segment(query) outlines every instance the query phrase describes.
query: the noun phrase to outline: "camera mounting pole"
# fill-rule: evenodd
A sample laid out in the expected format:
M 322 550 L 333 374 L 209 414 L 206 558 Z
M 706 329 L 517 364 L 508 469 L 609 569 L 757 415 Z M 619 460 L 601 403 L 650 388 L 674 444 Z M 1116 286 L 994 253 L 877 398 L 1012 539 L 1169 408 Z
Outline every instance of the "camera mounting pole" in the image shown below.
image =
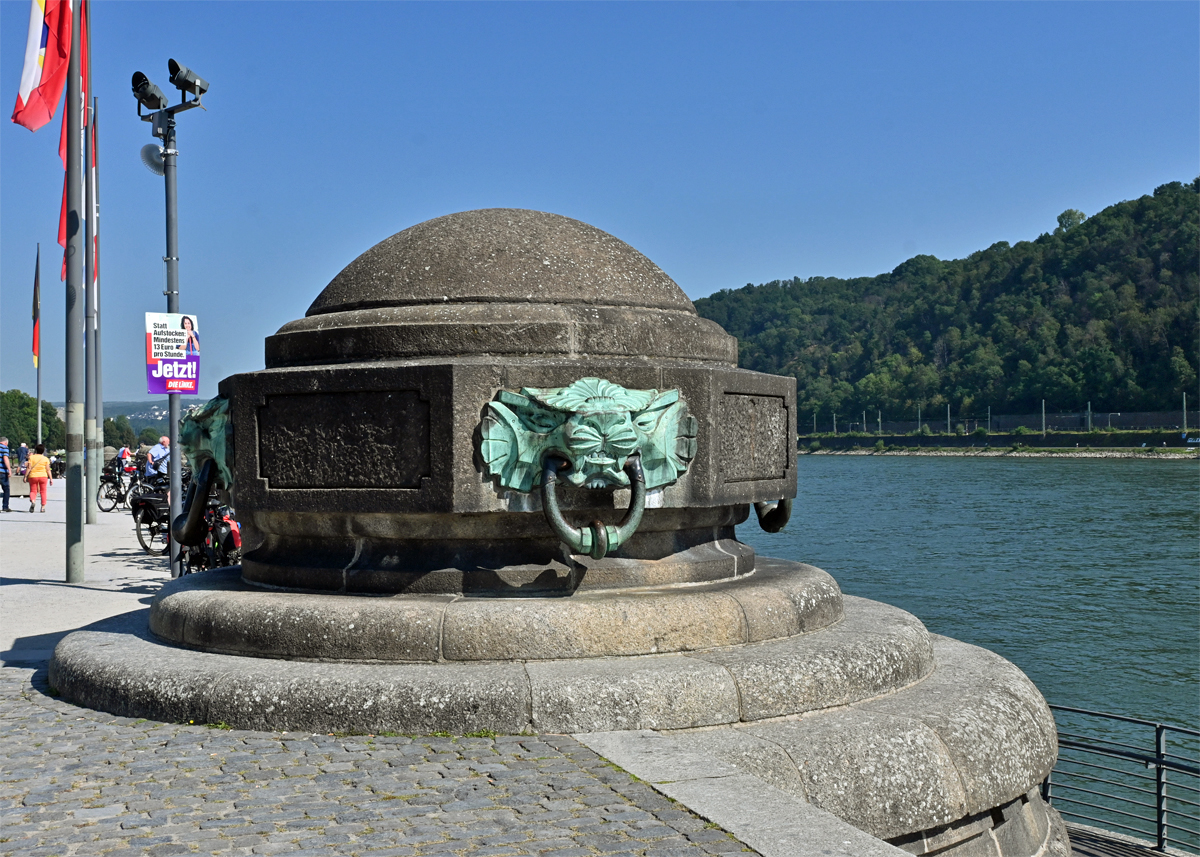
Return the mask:
M 165 254 L 167 313 L 179 313 L 179 261 L 177 199 L 177 167 L 176 114 L 202 106 L 200 99 L 210 84 L 172 58 L 168 63 L 170 82 L 181 91 L 182 103 L 171 107 L 162 91 L 141 72 L 135 72 L 132 79 L 133 92 L 138 103 L 138 117 L 152 125 L 152 134 L 163 141 L 163 173 L 165 185 L 166 220 L 166 250 Z M 181 514 L 183 501 L 181 457 L 179 442 L 180 404 L 179 393 L 168 393 L 169 419 L 168 435 L 170 443 L 169 472 L 169 523 Z M 181 551 L 173 539 L 169 539 L 170 574 L 172 578 L 181 576 Z M 144 106 L 153 111 L 144 115 L 140 109 Z M 187 97 L 190 92 L 194 97 L 189 101 Z

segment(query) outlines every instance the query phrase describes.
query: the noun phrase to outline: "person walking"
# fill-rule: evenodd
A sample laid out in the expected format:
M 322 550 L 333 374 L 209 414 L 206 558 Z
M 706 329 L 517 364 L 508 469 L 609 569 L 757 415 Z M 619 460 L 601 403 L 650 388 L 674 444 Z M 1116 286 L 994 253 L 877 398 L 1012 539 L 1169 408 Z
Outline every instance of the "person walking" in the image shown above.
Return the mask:
M 11 464 L 7 437 L 0 437 L 0 493 L 2 493 L 2 506 L 0 512 L 11 512 L 10 505 L 11 490 L 10 486 Z
M 25 477 L 30 489 L 30 513 L 35 512 L 35 498 L 40 496 L 42 513 L 46 512 L 47 494 L 47 488 L 52 485 L 51 466 L 50 461 L 45 455 L 45 448 L 43 444 L 38 444 L 29 458 L 27 471 Z

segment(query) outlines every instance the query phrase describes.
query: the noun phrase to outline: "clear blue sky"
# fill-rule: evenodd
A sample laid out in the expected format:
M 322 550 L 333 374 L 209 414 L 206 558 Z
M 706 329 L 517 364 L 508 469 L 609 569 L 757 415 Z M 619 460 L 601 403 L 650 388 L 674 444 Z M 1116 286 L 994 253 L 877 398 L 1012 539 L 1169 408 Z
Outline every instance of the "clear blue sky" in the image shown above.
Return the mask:
M 173 56 L 211 81 L 206 107 L 180 117 L 181 307 L 200 318 L 204 344 L 202 398 L 214 395 L 220 377 L 263 367 L 263 338 L 304 311 L 328 281 L 362 251 L 403 228 L 442 214 L 481 207 L 524 207 L 566 214 L 612 233 L 651 257 L 693 297 L 782 277 L 876 275 L 919 253 L 954 259 L 997 242 L 1035 238 L 1067 207 L 1090 213 L 1200 172 L 1200 3 L 1173 3 L 292 3 L 94 3 L 94 92 L 100 97 L 105 391 L 108 400 L 144 398 L 143 312 L 163 311 L 164 187 L 137 159 L 150 127 L 136 120 L 131 73 L 142 69 L 173 98 L 165 63 Z M 34 244 L 43 244 L 43 393 L 62 399 L 64 299 L 56 232 L 62 177 L 57 151 L 59 113 L 36 135 L 5 121 L 0 144 L 0 388 L 35 390 L 29 348 Z M 28 0 L 0 0 L 0 93 L 9 112 L 17 94 L 29 12 Z

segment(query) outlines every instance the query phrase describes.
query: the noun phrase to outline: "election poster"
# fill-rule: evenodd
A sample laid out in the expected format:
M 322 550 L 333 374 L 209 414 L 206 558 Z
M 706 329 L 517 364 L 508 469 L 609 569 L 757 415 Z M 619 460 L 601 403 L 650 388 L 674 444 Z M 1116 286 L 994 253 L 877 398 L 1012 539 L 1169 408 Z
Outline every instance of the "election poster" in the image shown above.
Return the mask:
M 197 317 L 193 315 L 169 313 L 146 313 L 146 357 L 148 394 L 198 394 L 200 351 Z

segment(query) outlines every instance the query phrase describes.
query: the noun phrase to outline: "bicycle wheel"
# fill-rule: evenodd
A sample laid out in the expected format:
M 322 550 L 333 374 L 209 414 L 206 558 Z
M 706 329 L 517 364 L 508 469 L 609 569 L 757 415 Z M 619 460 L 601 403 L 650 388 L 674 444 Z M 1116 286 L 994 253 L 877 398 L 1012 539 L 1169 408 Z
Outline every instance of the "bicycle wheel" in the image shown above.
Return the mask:
M 151 489 L 143 483 L 139 482 L 135 482 L 130 485 L 124 498 L 124 504 L 132 506 L 135 500 L 144 494 L 151 493 Z
M 122 498 L 119 486 L 110 482 L 106 482 L 101 485 L 98 492 L 97 501 L 100 511 L 107 512 L 113 511 L 117 506 Z
M 165 555 L 168 550 L 168 542 L 166 530 L 158 520 L 149 515 L 144 510 L 139 512 L 136 522 L 136 534 L 140 545 L 147 554 L 154 555 Z

